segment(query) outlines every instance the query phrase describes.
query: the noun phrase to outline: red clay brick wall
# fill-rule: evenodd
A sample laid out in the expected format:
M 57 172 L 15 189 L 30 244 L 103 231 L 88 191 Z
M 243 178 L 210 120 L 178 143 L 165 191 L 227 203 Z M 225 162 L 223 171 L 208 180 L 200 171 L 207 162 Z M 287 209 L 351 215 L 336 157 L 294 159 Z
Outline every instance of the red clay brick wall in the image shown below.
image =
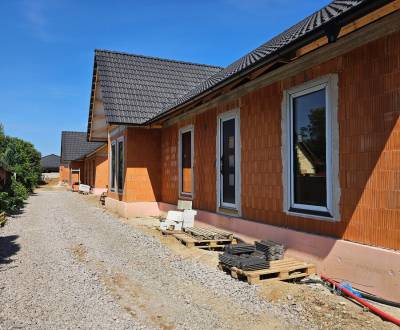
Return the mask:
M 61 164 L 59 168 L 60 178 L 60 182 L 67 182 L 69 179 L 69 168 L 66 166 L 62 165 Z
M 108 185 L 108 175 L 109 177 L 108 167 L 107 146 L 104 147 L 91 156 L 85 159 L 85 173 L 84 182 L 92 187 L 99 188 L 106 188 Z
M 159 129 L 129 128 L 127 131 L 127 144 L 126 142 L 127 157 L 125 181 L 125 201 L 129 202 L 138 201 L 156 201 L 160 199 L 161 183 L 161 162 L 160 164 L 161 153 L 160 149 L 161 143 L 161 133 Z
M 68 178 L 67 180 L 68 184 L 68 188 L 70 188 L 72 183 L 73 184 L 79 182 L 79 176 L 77 173 L 73 173 L 72 176 L 70 176 L 70 171 L 73 169 L 76 170 L 76 169 L 80 169 L 80 181 L 83 182 L 84 182 L 85 178 L 85 170 L 84 161 L 72 161 L 69 166 L 68 173 Z M 74 190 L 77 191 L 78 185 L 76 185 L 75 187 L 74 185 Z M 71 177 L 71 181 L 70 178 L 70 177 Z
M 159 129 L 131 128 L 127 128 L 124 133 L 114 136 L 109 142 L 108 152 L 110 152 L 111 142 L 124 134 L 125 171 L 124 190 L 122 195 L 115 192 L 109 192 L 108 196 L 112 198 L 121 200 L 127 202 L 156 201 L 160 199 L 161 183 L 161 166 L 160 161 L 161 157 L 161 153 L 160 149 L 161 145 L 161 133 Z
M 105 155 L 97 155 L 95 161 L 95 179 L 94 186 L 97 188 L 107 188 L 109 183 L 109 174 L 108 159 L 107 154 Z M 104 153 L 106 153 L 108 148 L 104 148 Z
M 390 248 L 400 249 L 400 107 L 400 32 L 364 46 L 293 77 L 252 92 L 229 104 L 224 104 L 197 115 L 191 119 L 164 129 L 162 133 L 162 202 L 176 203 L 178 196 L 178 171 L 177 166 L 178 128 L 190 123 L 194 124 L 195 148 L 195 187 L 194 208 L 216 211 L 215 171 L 216 117 L 218 113 L 230 110 L 240 104 L 241 140 L 242 145 L 241 164 L 242 195 L 241 199 L 243 217 L 261 222 L 313 233 L 339 237 L 353 241 Z M 281 123 L 281 106 L 283 91 L 288 88 L 319 77 L 330 73 L 337 73 L 339 77 L 339 119 L 340 154 L 341 220 L 337 223 L 286 215 L 283 210 L 282 163 L 281 152 L 282 140 Z
M 177 158 L 178 150 L 178 129 L 176 125 L 169 127 L 162 130 L 161 141 L 161 176 L 162 180 L 161 191 L 161 200 L 168 203 L 176 204 L 178 196 L 178 162 Z

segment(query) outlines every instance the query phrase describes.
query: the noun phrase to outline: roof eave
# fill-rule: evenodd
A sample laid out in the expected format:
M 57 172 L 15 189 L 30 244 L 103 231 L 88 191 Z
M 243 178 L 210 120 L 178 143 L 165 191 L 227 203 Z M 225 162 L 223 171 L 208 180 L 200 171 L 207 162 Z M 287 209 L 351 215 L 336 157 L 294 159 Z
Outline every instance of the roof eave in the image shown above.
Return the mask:
M 393 1 L 394 0 L 383 0 L 381 1 L 370 1 L 360 4 L 360 6 L 352 8 L 342 15 L 333 19 L 326 24 L 324 24 L 307 34 L 286 45 L 271 56 L 268 56 L 264 59 L 251 65 L 243 71 L 240 71 L 232 75 L 228 78 L 222 80 L 211 88 L 195 96 L 152 118 L 145 123 L 146 125 L 150 125 L 166 119 L 174 115 L 175 112 L 192 104 L 211 94 L 217 90 L 226 86 L 237 80 L 238 80 L 265 65 L 267 65 L 275 61 L 320 38 L 327 35 L 331 30 L 332 27 L 343 26 Z

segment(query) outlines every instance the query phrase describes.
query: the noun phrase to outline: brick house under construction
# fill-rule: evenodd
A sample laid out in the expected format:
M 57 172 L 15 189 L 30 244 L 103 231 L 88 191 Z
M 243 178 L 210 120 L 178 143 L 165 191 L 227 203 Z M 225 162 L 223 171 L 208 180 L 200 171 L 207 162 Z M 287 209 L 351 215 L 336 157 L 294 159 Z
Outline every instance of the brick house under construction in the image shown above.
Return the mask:
M 89 142 L 87 141 L 85 132 L 75 132 L 63 131 L 61 137 L 61 151 L 60 174 L 60 182 L 65 183 L 69 189 L 77 191 L 79 183 L 90 185 L 94 194 L 100 194 L 107 190 L 108 178 L 108 168 L 107 145 L 101 142 Z
M 198 220 L 227 229 L 250 239 L 271 238 L 286 244 L 289 254 L 316 262 L 319 272 L 354 283 L 358 288 L 394 299 L 400 298 L 400 1 L 337 0 L 292 27 L 225 68 L 105 51 L 95 51 L 92 89 L 87 136 L 88 140 L 107 143 L 109 164 L 107 178 L 109 189 L 106 205 L 124 215 L 155 215 L 173 208 L 178 199 L 190 199 L 198 213 Z

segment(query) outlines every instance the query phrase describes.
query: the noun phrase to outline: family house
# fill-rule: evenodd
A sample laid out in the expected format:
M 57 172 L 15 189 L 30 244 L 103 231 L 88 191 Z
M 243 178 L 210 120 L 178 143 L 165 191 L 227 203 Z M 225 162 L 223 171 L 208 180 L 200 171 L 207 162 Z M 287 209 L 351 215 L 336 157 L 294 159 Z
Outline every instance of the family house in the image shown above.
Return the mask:
M 60 163 L 60 156 L 53 154 L 49 154 L 51 155 L 44 156 L 42 157 L 40 162 L 41 168 L 42 173 L 52 173 L 57 172 L 59 171 Z
M 101 142 L 89 142 L 87 141 L 85 132 L 69 132 L 63 131 L 61 138 L 61 151 L 60 178 L 60 182 L 66 183 L 69 189 L 76 191 L 80 183 L 86 184 L 91 186 L 95 194 L 100 194 L 107 190 L 108 168 L 107 145 Z
M 290 253 L 315 262 L 319 271 L 356 284 L 358 288 L 394 299 L 400 299 L 400 48 L 400 1 L 336 0 L 225 68 L 221 68 L 106 51 L 95 51 L 92 91 L 87 134 L 89 141 L 108 142 L 110 192 L 105 205 L 125 215 L 156 215 L 175 206 L 178 199 L 190 199 L 198 212 L 198 220 L 224 228 L 253 239 L 271 238 L 286 244 Z

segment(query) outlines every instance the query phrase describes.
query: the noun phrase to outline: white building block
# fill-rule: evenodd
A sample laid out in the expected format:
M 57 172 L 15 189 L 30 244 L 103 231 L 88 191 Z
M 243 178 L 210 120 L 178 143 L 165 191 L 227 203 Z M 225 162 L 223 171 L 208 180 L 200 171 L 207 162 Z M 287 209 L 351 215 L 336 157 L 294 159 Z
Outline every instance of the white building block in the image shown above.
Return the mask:
M 196 214 L 197 216 L 197 211 L 191 210 L 184 210 L 183 213 L 182 217 L 183 221 L 183 228 L 194 227 L 194 221 Z

